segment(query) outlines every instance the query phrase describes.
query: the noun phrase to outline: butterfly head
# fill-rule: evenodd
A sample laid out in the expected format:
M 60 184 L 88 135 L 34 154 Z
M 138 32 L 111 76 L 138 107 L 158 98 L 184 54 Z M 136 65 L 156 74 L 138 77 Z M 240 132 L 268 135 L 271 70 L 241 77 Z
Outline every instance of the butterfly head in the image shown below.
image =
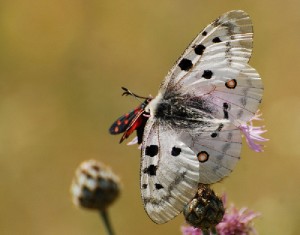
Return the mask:
M 153 98 L 148 98 L 148 103 L 146 107 L 145 106 L 145 111 L 147 114 L 148 112 L 150 116 L 154 116 L 158 105 L 162 99 L 162 95 L 160 92 L 156 97 L 152 99 Z

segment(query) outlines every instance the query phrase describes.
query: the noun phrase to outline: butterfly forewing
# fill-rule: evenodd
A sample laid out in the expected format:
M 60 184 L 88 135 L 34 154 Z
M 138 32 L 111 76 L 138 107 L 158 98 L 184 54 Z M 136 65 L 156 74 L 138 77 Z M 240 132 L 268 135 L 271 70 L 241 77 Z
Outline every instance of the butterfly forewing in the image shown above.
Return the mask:
M 163 83 L 160 92 L 164 94 L 175 93 L 192 97 L 198 97 L 201 103 L 209 103 L 213 107 L 218 107 L 213 113 L 216 118 L 224 118 L 224 112 L 223 108 L 224 104 L 228 106 L 228 118 L 237 125 L 250 120 L 255 113 L 262 98 L 263 87 L 259 76 L 255 69 L 254 69 L 247 64 L 251 55 L 252 47 L 252 25 L 250 17 L 244 11 L 232 11 L 225 14 L 204 29 L 190 45 L 172 69 Z
M 144 204 L 146 211 L 151 219 L 157 223 L 164 223 L 175 217 L 177 215 L 182 211 L 184 205 L 194 196 L 197 190 L 199 175 L 199 164 L 192 151 L 182 140 L 180 130 L 171 129 L 167 126 L 162 125 L 150 117 L 147 123 L 147 128 L 145 129 L 142 147 L 141 180 L 141 191 Z
M 227 62 L 230 56 L 232 61 L 232 62 L 241 61 L 245 64 L 247 63 L 251 55 L 252 49 L 252 25 L 251 20 L 248 14 L 239 10 L 237 11 L 230 11 L 221 16 L 205 28 L 192 42 L 175 64 L 164 81 L 163 80 L 162 88 L 164 91 L 167 87 L 171 87 L 193 70 L 195 70 L 195 65 L 201 63 L 206 63 L 205 55 L 210 56 L 208 63 L 212 63 L 215 61 L 222 61 Z

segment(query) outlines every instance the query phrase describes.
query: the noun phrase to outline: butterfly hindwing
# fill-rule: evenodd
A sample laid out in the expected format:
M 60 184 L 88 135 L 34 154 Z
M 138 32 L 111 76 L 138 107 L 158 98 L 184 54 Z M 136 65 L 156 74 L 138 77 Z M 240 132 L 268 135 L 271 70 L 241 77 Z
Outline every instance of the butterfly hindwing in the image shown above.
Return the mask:
M 222 71 L 226 68 L 218 68 L 214 63 L 210 67 L 214 73 L 214 78 L 208 81 L 204 79 L 193 82 L 186 81 L 185 86 L 181 86 L 178 90 L 180 94 L 184 94 L 193 97 L 201 102 L 209 104 L 213 107 L 213 115 L 217 118 L 224 118 L 224 106 L 227 106 L 226 111 L 229 116 L 225 118 L 234 122 L 237 126 L 244 122 L 249 121 L 254 115 L 257 110 L 262 98 L 263 88 L 261 80 L 257 72 L 248 65 L 245 65 L 243 69 L 235 76 L 231 76 Z M 194 79 L 192 74 L 190 79 Z
M 191 146 L 190 147 L 199 161 L 199 182 L 205 184 L 211 184 L 219 181 L 230 174 L 240 158 L 241 146 L 241 137 L 240 130 L 229 122 L 228 123 L 225 119 L 214 126 L 215 130 L 210 130 L 203 127 L 191 130 L 186 130 L 189 134 L 185 139 L 187 146 Z M 219 130 L 218 130 L 220 126 L 223 127 Z M 191 142 L 186 141 L 191 139 Z
M 212 124 L 209 128 L 205 127 L 201 127 L 194 129 L 174 129 L 159 120 L 150 118 L 145 129 L 142 151 L 141 180 L 141 190 L 145 208 L 150 218 L 157 223 L 162 223 L 166 222 L 174 217 L 182 211 L 184 206 L 188 203 L 195 194 L 197 189 L 198 183 L 208 184 L 216 182 L 229 175 L 239 159 L 241 147 L 241 136 L 238 129 L 227 121 Z M 222 129 L 216 133 L 215 130 L 222 124 Z

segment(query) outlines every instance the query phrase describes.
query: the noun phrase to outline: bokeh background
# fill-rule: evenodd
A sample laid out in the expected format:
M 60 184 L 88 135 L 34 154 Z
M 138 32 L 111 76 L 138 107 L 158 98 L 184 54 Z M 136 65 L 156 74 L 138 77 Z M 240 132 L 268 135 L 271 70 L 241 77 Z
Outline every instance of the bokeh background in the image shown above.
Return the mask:
M 118 145 L 119 137 L 108 135 L 108 128 L 117 117 L 138 105 L 135 99 L 121 97 L 121 86 L 125 86 L 142 95 L 156 95 L 160 83 L 175 61 L 189 43 L 205 26 L 224 12 L 234 9 L 243 9 L 251 15 L 254 26 L 254 49 L 251 63 L 260 73 L 265 85 L 264 99 L 261 108 L 268 131 L 265 137 L 270 138 L 264 153 L 256 153 L 243 146 L 242 159 L 231 176 L 214 187 L 218 193 L 227 192 L 229 199 L 239 207 L 246 206 L 263 214 L 254 222 L 259 234 L 299 234 L 300 194 L 299 184 L 300 176 L 299 164 L 300 146 L 300 105 L 299 80 L 300 48 L 298 44 L 300 39 L 300 4 L 299 0 L 271 1 L 253 0 L 249 1 L 167 0 L 160 1 L 51 0 L 38 1 L 32 0 L 1 0 L 0 5 L 0 197 L 0 234 L 7 235 L 104 234 L 104 228 L 96 213 L 77 209 L 71 204 L 69 188 L 75 169 L 83 160 L 95 158 L 111 166 L 115 172 L 121 176 L 123 185 L 122 195 L 109 211 L 117 234 L 127 235 L 138 234 L 180 234 L 180 227 L 183 223 L 182 215 L 164 225 L 156 225 L 147 217 L 141 202 L 139 188 L 139 152 L 135 146 Z

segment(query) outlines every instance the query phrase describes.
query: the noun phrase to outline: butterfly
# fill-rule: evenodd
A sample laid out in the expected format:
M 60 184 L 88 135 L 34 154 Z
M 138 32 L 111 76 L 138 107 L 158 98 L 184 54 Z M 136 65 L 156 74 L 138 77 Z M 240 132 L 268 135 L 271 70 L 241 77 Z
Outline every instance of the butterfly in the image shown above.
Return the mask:
M 242 141 L 239 126 L 247 122 L 254 116 L 262 99 L 263 85 L 258 72 L 248 64 L 252 51 L 253 33 L 251 20 L 248 14 L 241 10 L 233 10 L 222 15 L 206 27 L 190 44 L 166 76 L 161 85 L 157 96 L 152 99 L 148 99 L 128 115 L 124 116 L 113 124 L 111 133 L 125 132 L 123 140 L 134 131 L 133 127 L 138 120 L 137 134 L 141 148 L 141 194 L 146 212 L 154 222 L 159 224 L 167 222 L 182 212 L 183 208 L 195 195 L 199 184 L 214 184 L 230 174 L 240 158 L 241 146 Z M 119 129 L 115 128 L 120 120 Z

